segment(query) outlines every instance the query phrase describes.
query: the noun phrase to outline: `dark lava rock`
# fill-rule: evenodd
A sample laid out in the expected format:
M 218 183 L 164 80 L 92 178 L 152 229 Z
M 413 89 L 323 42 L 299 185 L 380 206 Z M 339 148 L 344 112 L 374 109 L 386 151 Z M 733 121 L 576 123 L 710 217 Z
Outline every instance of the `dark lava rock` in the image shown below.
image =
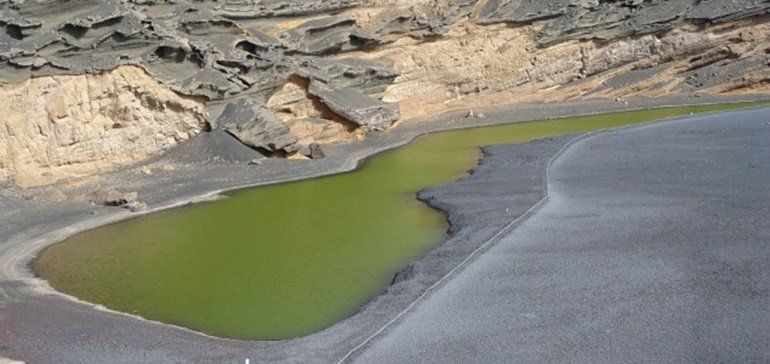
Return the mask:
M 203 132 L 196 135 L 189 140 L 169 150 L 164 156 L 166 160 L 182 164 L 197 164 L 217 162 L 234 163 L 247 163 L 253 160 L 260 160 L 265 158 L 264 154 L 246 145 L 229 133 L 221 129 L 217 129 L 209 132 Z
M 613 1 L 569 0 L 540 1 L 536 0 L 488 0 L 475 17 L 478 24 L 502 23 L 517 24 L 524 24 L 542 20 L 545 24 L 539 33 L 538 41 L 542 46 L 574 39 L 610 39 L 665 30 L 683 22 L 700 23 L 713 23 L 727 21 L 749 16 L 767 14 L 770 10 L 770 2 L 763 0 L 620 0 Z
M 137 192 L 129 192 L 110 189 L 108 190 L 101 190 L 93 192 L 89 198 L 90 202 L 106 206 L 124 207 L 138 203 L 137 199 L 138 195 Z
M 297 16 L 336 11 L 356 6 L 360 4 L 362 0 L 303 0 L 299 1 L 295 0 L 243 0 L 231 1 L 223 1 L 224 4 L 217 6 L 218 13 L 223 16 L 232 19 L 253 19 L 280 16 Z
M 477 23 L 482 24 L 503 23 L 525 23 L 543 19 L 553 18 L 559 16 L 564 15 L 568 6 L 576 1 L 564 0 L 541 1 L 539 0 L 488 0 L 483 6 L 477 16 Z
M 366 94 L 374 94 L 383 92 L 388 85 L 392 84 L 398 74 L 393 68 L 392 61 L 384 59 L 379 60 L 351 58 L 338 60 L 332 59 L 306 57 L 301 59 L 296 66 L 299 74 L 308 79 L 315 80 L 334 88 L 355 88 Z
M 286 125 L 270 110 L 247 99 L 237 99 L 227 104 L 217 120 L 219 126 L 245 144 L 253 148 L 273 152 L 281 150 L 290 151 L 296 151 L 298 147 L 296 137 L 291 133 Z
M 387 103 L 368 96 L 353 88 L 333 89 L 327 87 L 316 82 L 311 82 L 308 92 L 317 97 L 333 111 L 347 120 L 352 122 L 369 130 L 380 130 L 390 125 L 400 117 L 400 113 L 397 104 Z
M 378 43 L 378 39 L 364 33 L 358 28 L 354 19 L 337 17 L 333 16 L 309 21 L 285 33 L 283 38 L 290 47 L 297 52 L 308 55 L 322 55 L 345 52 L 354 50 Z

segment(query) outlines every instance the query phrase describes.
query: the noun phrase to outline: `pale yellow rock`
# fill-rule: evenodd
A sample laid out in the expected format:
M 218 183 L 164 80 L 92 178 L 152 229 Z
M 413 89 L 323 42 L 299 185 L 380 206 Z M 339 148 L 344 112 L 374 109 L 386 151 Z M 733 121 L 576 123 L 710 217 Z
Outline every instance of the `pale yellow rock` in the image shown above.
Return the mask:
M 307 80 L 297 76 L 290 78 L 285 85 L 268 99 L 266 106 L 274 111 L 289 127 L 292 133 L 298 140 L 299 144 L 307 146 L 312 143 L 326 144 L 334 142 L 361 140 L 364 136 L 364 132 L 348 121 L 336 114 L 317 98 L 309 94 Z
M 193 136 L 204 128 L 207 122 L 203 101 L 181 96 L 162 86 L 141 69 L 133 66 L 123 66 L 111 71 L 96 75 L 56 76 L 35 78 L 16 84 L 0 84 L 0 110 L 4 110 L 0 122 L 0 180 L 7 180 L 23 187 L 45 184 L 66 178 L 83 176 L 142 160 Z
M 589 41 L 573 41 L 539 48 L 534 41 L 538 24 L 516 27 L 501 25 L 478 26 L 468 21 L 458 23 L 442 38 L 425 42 L 406 37 L 392 44 L 371 51 L 347 53 L 343 57 L 388 58 L 395 62 L 394 66 L 399 75 L 383 94 L 384 101 L 399 103 L 402 119 L 406 120 L 426 117 L 450 110 L 526 102 L 559 101 L 583 97 L 591 93 L 591 97 L 641 96 L 660 97 L 672 92 L 675 87 L 685 81 L 681 73 L 698 54 L 728 46 L 742 57 L 760 54 L 770 46 L 770 24 L 747 21 L 707 27 L 684 26 L 662 35 L 649 35 L 607 42 Z M 606 80 L 633 69 L 652 67 L 668 61 L 672 68 L 649 80 L 643 80 L 630 87 L 596 89 Z M 711 92 L 770 92 L 764 74 L 758 73 L 747 76 L 730 87 L 719 87 L 704 91 Z M 368 12 L 364 23 L 376 23 L 377 12 Z M 587 76 L 593 76 L 585 82 L 576 82 Z M 363 17 L 361 12 L 350 12 Z M 742 43 L 734 44 L 738 38 Z
M 530 102 L 560 101 L 590 97 L 625 98 L 636 96 L 660 97 L 681 91 L 687 70 L 710 64 L 728 50 L 733 58 L 764 58 L 769 66 L 766 49 L 770 49 L 770 23 L 751 19 L 706 26 L 684 25 L 667 32 L 608 41 L 571 41 L 545 47 L 537 46 L 536 35 L 543 23 L 519 26 L 502 24 L 480 26 L 467 19 L 461 19 L 439 38 L 422 39 L 405 36 L 372 49 L 333 56 L 391 59 L 399 77 L 380 94 L 371 96 L 399 104 L 402 118 L 394 125 L 455 110 Z M 125 66 L 99 75 L 42 77 L 15 84 L 0 84 L 0 181 L 11 181 L 21 186 L 46 184 L 63 178 L 88 176 L 155 155 L 199 132 L 207 124 L 203 101 L 181 96 L 160 85 L 139 68 Z M 267 104 L 286 124 L 302 145 L 360 140 L 365 134 L 307 92 L 307 81 L 296 75 L 268 99 Z M 364 0 L 361 6 L 342 11 L 336 15 L 354 18 L 363 31 L 373 31 L 404 12 L 417 16 L 446 10 L 448 0 Z M 722 93 L 770 92 L 770 71 L 769 67 L 697 92 Z M 653 67 L 665 63 L 667 67 L 649 77 L 605 87 L 607 81 L 635 70 Z M 266 31 L 275 35 L 322 15 L 279 19 Z
M 287 121 L 291 132 L 298 138 L 300 145 L 309 145 L 312 143 L 326 144 L 336 142 L 342 142 L 364 139 L 364 132 L 351 123 L 341 122 L 325 119 L 297 119 Z

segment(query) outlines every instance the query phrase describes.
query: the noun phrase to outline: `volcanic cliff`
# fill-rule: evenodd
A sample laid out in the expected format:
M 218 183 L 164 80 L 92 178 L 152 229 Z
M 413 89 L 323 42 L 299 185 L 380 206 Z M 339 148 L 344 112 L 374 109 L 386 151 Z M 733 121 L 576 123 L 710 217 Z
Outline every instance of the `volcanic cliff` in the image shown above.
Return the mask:
M 451 110 L 505 104 L 605 97 L 619 100 L 631 96 L 661 97 L 673 94 L 694 95 L 709 93 L 770 93 L 770 0 L 221 0 L 178 1 L 172 0 L 12 0 L 0 2 L 0 95 L 0 179 L 22 186 L 34 186 L 91 174 L 144 160 L 202 133 L 216 134 L 217 145 L 240 142 L 267 156 L 301 158 L 323 156 L 318 152 L 323 144 L 359 140 L 403 122 Z

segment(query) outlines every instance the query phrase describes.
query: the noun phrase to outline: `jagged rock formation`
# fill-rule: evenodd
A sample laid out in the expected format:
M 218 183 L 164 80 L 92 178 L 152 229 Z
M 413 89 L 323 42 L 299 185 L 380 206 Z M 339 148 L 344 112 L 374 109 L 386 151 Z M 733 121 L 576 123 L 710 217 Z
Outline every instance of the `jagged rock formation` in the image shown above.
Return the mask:
M 578 39 L 594 39 L 609 40 L 621 37 L 653 33 L 667 30 L 676 25 L 684 23 L 700 25 L 727 21 L 753 15 L 766 13 L 768 5 L 766 0 L 705 0 L 701 1 L 683 0 L 617 0 L 613 1 L 589 0 L 580 1 L 558 0 L 545 2 L 536 0 L 488 0 L 478 13 L 478 24 L 508 23 L 513 24 L 528 23 L 539 20 L 547 20 L 538 32 L 537 42 L 542 45 Z
M 386 129 L 396 122 L 457 108 L 499 103 L 591 97 L 662 96 L 671 93 L 722 92 L 768 92 L 769 2 L 765 0 L 553 0 L 223 0 L 181 1 L 159 0 L 13 0 L 0 3 L 0 79 L 6 90 L 60 75 L 81 75 L 88 81 L 130 66 L 139 67 L 182 100 L 205 103 L 210 117 L 205 121 L 196 105 L 193 125 L 209 122 L 219 137 L 230 135 L 267 155 L 297 155 L 312 144 L 356 140 L 373 131 Z M 65 168 L 27 158 L 10 160 L 9 152 L 0 150 L 0 179 L 11 179 L 23 184 L 46 183 L 61 177 L 86 173 L 98 165 L 74 157 Z M 101 136 L 78 134 L 69 140 L 78 149 L 95 156 L 122 149 L 118 146 L 93 147 L 88 140 L 112 141 L 106 129 Z M 135 145 L 145 150 L 97 167 L 102 168 L 135 161 L 164 149 L 185 138 L 180 137 L 154 146 Z M 19 178 L 18 165 L 36 164 L 40 170 Z M 173 123 L 179 136 L 195 133 L 187 124 Z M 47 173 L 51 178 L 32 177 Z M 58 146 L 56 141 L 39 143 Z
M 288 131 L 288 127 L 279 119 L 267 109 L 248 100 L 241 98 L 228 103 L 217 120 L 217 124 L 248 146 L 270 152 L 276 152 L 281 150 L 292 152 L 297 150 L 297 139 Z
M 570 41 L 547 47 L 537 46 L 533 27 L 510 27 L 506 25 L 477 26 L 469 24 L 453 33 L 430 43 L 406 42 L 397 49 L 384 49 L 367 53 L 362 57 L 390 57 L 401 74 L 382 96 L 385 101 L 399 103 L 402 115 L 411 118 L 433 114 L 452 108 L 491 105 L 511 102 L 552 101 L 586 97 L 621 98 L 631 96 L 664 96 L 671 93 L 691 94 L 699 92 L 706 93 L 768 91 L 767 82 L 770 77 L 767 50 L 770 46 L 767 36 L 770 32 L 770 27 L 766 21 L 747 20 L 701 27 L 689 25 L 659 34 L 649 34 L 619 39 L 613 42 L 595 41 Z

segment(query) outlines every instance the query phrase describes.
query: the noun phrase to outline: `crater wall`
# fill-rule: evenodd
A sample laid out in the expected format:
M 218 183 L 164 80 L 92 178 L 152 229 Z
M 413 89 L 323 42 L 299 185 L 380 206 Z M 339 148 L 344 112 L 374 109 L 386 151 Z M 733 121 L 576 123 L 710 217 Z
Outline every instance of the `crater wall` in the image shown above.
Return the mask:
M 602 97 L 618 99 L 633 96 L 662 97 L 673 94 L 734 93 L 770 93 L 770 28 L 768 24 L 770 3 L 762 0 L 566 0 L 550 1 L 520 0 L 223 0 L 217 1 L 117 0 L 54 1 L 50 0 L 13 0 L 0 3 L 0 91 L 7 106 L 0 133 L 7 141 L 0 150 L 0 178 L 23 186 L 47 183 L 138 162 L 169 148 L 201 130 L 225 131 L 225 135 L 268 156 L 308 157 L 308 147 L 364 139 L 368 133 L 384 131 L 399 123 L 451 110 L 506 104 Z

